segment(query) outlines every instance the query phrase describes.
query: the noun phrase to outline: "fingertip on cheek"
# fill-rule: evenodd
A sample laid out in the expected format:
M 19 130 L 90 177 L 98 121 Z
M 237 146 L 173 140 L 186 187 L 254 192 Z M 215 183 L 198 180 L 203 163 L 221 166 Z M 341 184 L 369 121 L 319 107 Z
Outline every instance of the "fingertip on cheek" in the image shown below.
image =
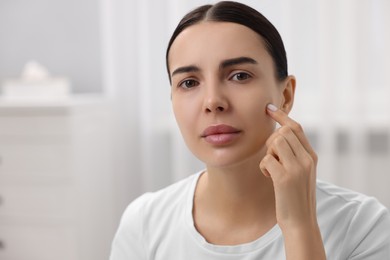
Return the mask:
M 268 103 L 266 106 L 266 110 L 269 111 L 274 112 L 278 110 L 278 107 L 276 106 L 272 103 Z

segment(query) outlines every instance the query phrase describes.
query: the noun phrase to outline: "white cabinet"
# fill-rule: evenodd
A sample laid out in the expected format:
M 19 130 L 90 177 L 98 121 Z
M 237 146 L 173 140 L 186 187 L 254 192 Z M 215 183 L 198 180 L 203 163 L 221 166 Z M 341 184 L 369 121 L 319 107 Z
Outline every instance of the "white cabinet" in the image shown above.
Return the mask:
M 37 102 L 13 102 L 0 100 L 0 260 L 104 260 L 108 259 L 112 236 L 117 225 L 113 207 L 114 201 L 112 182 L 113 176 L 111 134 L 111 115 L 109 103 L 102 98 L 75 98 L 59 103 Z

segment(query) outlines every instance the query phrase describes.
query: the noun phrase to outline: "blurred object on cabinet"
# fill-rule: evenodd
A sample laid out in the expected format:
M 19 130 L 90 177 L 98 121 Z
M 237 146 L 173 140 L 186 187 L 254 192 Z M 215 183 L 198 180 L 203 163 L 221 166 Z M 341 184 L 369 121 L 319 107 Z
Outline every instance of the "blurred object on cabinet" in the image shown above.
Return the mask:
M 70 80 L 66 77 L 56 77 L 50 76 L 48 69 L 35 61 L 30 61 L 25 64 L 20 78 L 10 79 L 5 80 L 2 85 L 2 94 L 4 98 L 9 99 L 59 99 L 68 98 L 71 91 L 71 87 Z

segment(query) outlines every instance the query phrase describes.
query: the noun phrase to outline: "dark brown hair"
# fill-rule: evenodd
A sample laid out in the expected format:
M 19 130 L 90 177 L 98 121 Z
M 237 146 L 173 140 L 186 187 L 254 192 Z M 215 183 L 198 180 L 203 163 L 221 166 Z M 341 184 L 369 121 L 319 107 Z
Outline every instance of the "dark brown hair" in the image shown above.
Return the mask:
M 193 10 L 184 16 L 174 31 L 169 41 L 166 53 L 166 63 L 169 79 L 171 82 L 168 58 L 169 52 L 172 44 L 178 35 L 185 29 L 200 22 L 204 21 L 227 22 L 231 22 L 243 25 L 251 29 L 261 36 L 268 52 L 272 57 L 275 67 L 277 80 L 283 80 L 288 76 L 287 59 L 283 42 L 279 33 L 269 20 L 256 10 L 248 6 L 241 3 L 230 1 L 221 1 L 214 5 L 203 5 Z

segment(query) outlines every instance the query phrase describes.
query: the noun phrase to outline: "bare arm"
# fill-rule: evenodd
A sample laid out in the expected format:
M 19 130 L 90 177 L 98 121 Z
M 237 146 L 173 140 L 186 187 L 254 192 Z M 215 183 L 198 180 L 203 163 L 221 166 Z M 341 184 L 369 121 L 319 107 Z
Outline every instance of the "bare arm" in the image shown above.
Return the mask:
M 316 176 L 317 156 L 310 145 L 305 135 L 301 126 L 281 110 L 271 107 L 267 109 L 269 115 L 282 126 L 270 136 L 267 142 L 268 151 L 264 158 L 260 163 L 260 167 L 263 173 L 272 179 L 274 185 L 276 205 L 276 211 L 277 221 L 282 231 L 285 241 L 286 258 L 289 260 L 310 260 L 314 259 L 319 260 L 326 259 L 326 257 L 321 235 L 317 221 L 316 208 Z

